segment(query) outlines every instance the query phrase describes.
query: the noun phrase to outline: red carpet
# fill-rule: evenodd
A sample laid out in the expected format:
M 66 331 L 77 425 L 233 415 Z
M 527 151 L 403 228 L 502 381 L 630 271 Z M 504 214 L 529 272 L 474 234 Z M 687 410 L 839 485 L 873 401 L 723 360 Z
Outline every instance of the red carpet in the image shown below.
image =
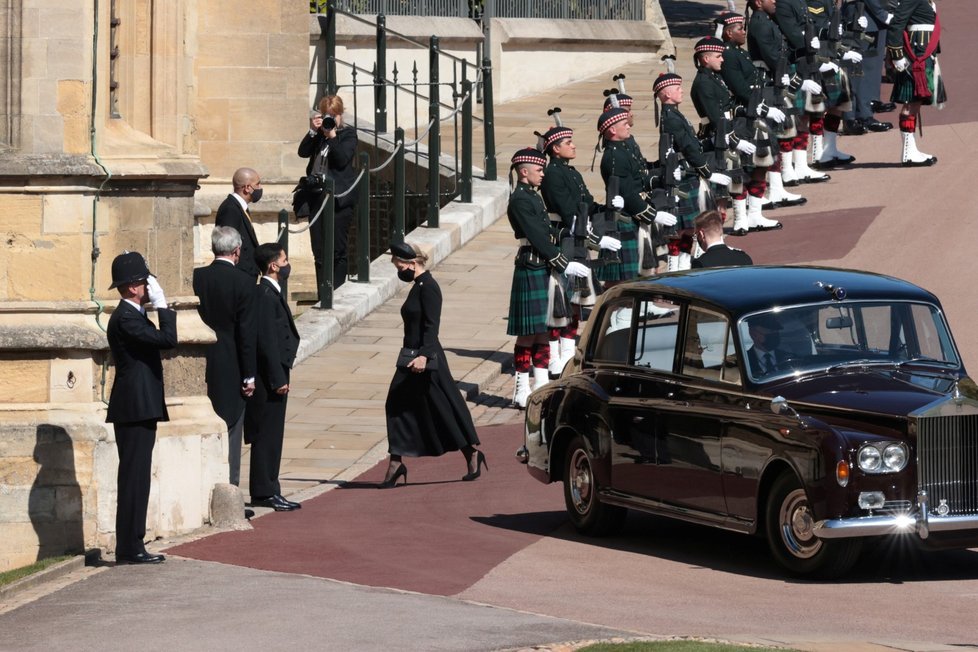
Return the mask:
M 366 585 L 390 587 L 432 594 L 453 595 L 469 587 L 499 563 L 565 522 L 561 484 L 546 486 L 532 479 L 513 455 L 522 442 L 522 424 L 478 428 L 490 469 L 474 482 L 460 482 L 466 466 L 460 452 L 437 458 L 407 459 L 409 485 L 381 491 L 373 486 L 383 478 L 386 461 L 344 486 L 303 503 L 303 509 L 289 513 L 273 513 L 253 521 L 253 531 L 221 533 L 167 550 L 175 555 L 267 570 L 332 578 Z

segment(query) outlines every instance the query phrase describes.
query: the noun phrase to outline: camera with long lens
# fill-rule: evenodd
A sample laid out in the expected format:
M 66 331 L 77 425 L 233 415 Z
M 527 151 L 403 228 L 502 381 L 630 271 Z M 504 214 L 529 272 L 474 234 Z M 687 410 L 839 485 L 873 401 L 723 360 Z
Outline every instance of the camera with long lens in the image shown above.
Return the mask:
M 328 114 L 322 115 L 322 131 L 330 131 L 336 129 L 337 123 L 335 117 Z
M 302 184 L 306 190 L 318 193 L 322 193 L 325 187 L 326 174 L 309 174 L 304 179 Z

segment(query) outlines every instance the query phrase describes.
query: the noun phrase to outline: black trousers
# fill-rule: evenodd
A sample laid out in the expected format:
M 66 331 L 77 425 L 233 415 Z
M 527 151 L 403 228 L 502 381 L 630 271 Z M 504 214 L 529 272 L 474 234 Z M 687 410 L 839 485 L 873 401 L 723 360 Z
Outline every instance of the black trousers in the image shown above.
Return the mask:
M 352 223 L 354 212 L 354 207 L 350 206 L 335 210 L 334 219 L 333 277 L 333 290 L 339 288 L 346 280 L 348 272 L 348 252 L 349 230 Z M 322 217 L 310 227 L 311 248 L 314 256 L 316 270 L 317 288 L 322 276 L 324 252 L 324 233 Z
M 239 485 L 240 479 L 240 469 L 242 442 L 244 425 L 245 411 L 243 408 L 236 422 L 228 428 L 229 438 L 229 454 L 228 458 L 229 466 L 229 483 L 235 485 Z
M 266 387 L 265 383 L 258 379 L 255 392 L 248 402 L 245 415 L 245 436 L 251 447 L 249 478 L 249 492 L 252 498 L 264 498 L 281 494 L 279 479 L 287 403 L 287 395 L 276 394 L 272 388 Z
M 152 455 L 156 439 L 157 422 L 154 420 L 127 424 L 115 424 L 115 433 L 119 459 L 119 466 L 117 483 L 116 548 L 116 556 L 129 556 L 145 552 L 144 542 L 146 531 L 146 519 L 151 482 Z

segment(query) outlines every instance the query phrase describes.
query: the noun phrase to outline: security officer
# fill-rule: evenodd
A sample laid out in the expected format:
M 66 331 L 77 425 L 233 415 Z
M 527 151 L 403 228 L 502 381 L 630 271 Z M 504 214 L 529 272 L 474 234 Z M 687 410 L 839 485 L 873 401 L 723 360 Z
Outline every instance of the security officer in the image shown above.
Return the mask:
M 508 318 L 507 335 L 516 336 L 514 363 L 516 374 L 514 402 L 518 407 L 524 408 L 530 392 L 529 373 L 532 366 L 536 389 L 550 381 L 548 371 L 550 350 L 548 336 L 551 326 L 552 303 L 554 297 L 551 291 L 551 275 L 557 272 L 569 277 L 587 277 L 590 269 L 582 263 L 567 260 L 557 245 L 547 210 L 538 190 L 544 177 L 546 160 L 542 152 L 534 148 L 525 148 L 516 152 L 511 159 L 510 176 L 515 175 L 516 183 L 509 200 L 507 212 L 509 221 L 520 244 L 515 261 Z
M 158 421 L 169 421 L 166 407 L 162 365 L 160 351 L 177 346 L 176 312 L 168 308 L 163 290 L 150 272 L 142 255 L 136 252 L 126 252 L 116 257 L 112 264 L 112 283 L 109 289 L 117 289 L 121 298 L 108 323 L 107 336 L 116 371 L 108 405 L 106 421 L 113 424 L 119 457 L 117 489 L 116 538 L 116 562 L 135 564 L 154 564 L 164 561 L 163 555 L 149 553 L 145 548 L 146 520 L 151 484 L 152 457 Z M 160 325 L 158 329 L 147 317 L 144 306 L 151 302 L 156 309 Z

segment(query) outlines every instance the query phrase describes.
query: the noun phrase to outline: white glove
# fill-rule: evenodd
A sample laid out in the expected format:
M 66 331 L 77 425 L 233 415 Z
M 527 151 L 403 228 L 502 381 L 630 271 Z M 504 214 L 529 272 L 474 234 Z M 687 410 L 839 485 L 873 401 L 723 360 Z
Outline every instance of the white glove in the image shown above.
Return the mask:
M 753 155 L 756 151 L 756 146 L 752 143 L 746 140 L 740 140 L 736 146 L 736 150 L 745 154 L 749 155 Z
M 563 273 L 567 276 L 583 277 L 587 277 L 590 272 L 588 267 L 581 263 L 574 261 L 570 261 L 567 265 Z
M 147 289 L 149 298 L 152 305 L 158 309 L 163 309 L 167 308 L 167 302 L 163 291 L 157 280 L 154 276 L 151 275 L 147 277 Z
M 678 182 L 682 180 L 682 169 L 678 166 L 674 169 L 673 176 L 674 180 Z
M 708 180 L 711 184 L 712 183 L 724 186 L 728 186 L 733 182 L 730 176 L 720 173 L 712 173 Z
M 810 47 L 814 50 L 818 50 L 820 47 L 820 41 L 817 37 L 813 37 L 811 41 L 810 42 Z
M 863 55 L 858 52 L 853 50 L 845 53 L 842 57 L 842 61 L 851 61 L 858 64 L 863 60 Z
M 611 204 L 614 209 L 619 210 L 624 209 L 624 201 L 623 196 L 617 195 L 612 198 Z
M 865 30 L 868 26 L 868 19 L 864 16 L 860 16 L 857 20 L 857 24 L 860 28 Z
M 781 85 L 783 86 L 787 86 L 789 85 L 791 80 L 789 75 L 788 74 L 784 74 L 781 78 Z
M 895 16 L 891 13 L 886 14 L 885 25 L 889 25 L 894 17 Z
M 622 246 L 620 240 L 609 236 L 603 236 L 600 238 L 599 245 L 600 249 L 603 249 L 612 251 L 616 251 L 620 250 Z
M 805 91 L 812 94 L 820 94 L 822 91 L 822 86 L 812 80 L 804 80 L 800 86 L 800 90 Z
M 909 60 L 905 57 L 903 57 L 893 62 L 893 65 L 896 71 L 900 72 L 904 72 L 909 66 Z
M 676 216 L 668 212 L 659 210 L 654 219 L 654 223 L 661 226 L 674 226 L 678 220 Z
M 824 73 L 832 71 L 833 72 L 839 72 L 839 66 L 832 62 L 827 62 L 820 65 L 819 70 L 820 73 Z
M 765 117 L 772 120 L 777 123 L 780 124 L 784 122 L 786 118 L 786 114 L 781 110 L 775 107 L 770 107 Z

